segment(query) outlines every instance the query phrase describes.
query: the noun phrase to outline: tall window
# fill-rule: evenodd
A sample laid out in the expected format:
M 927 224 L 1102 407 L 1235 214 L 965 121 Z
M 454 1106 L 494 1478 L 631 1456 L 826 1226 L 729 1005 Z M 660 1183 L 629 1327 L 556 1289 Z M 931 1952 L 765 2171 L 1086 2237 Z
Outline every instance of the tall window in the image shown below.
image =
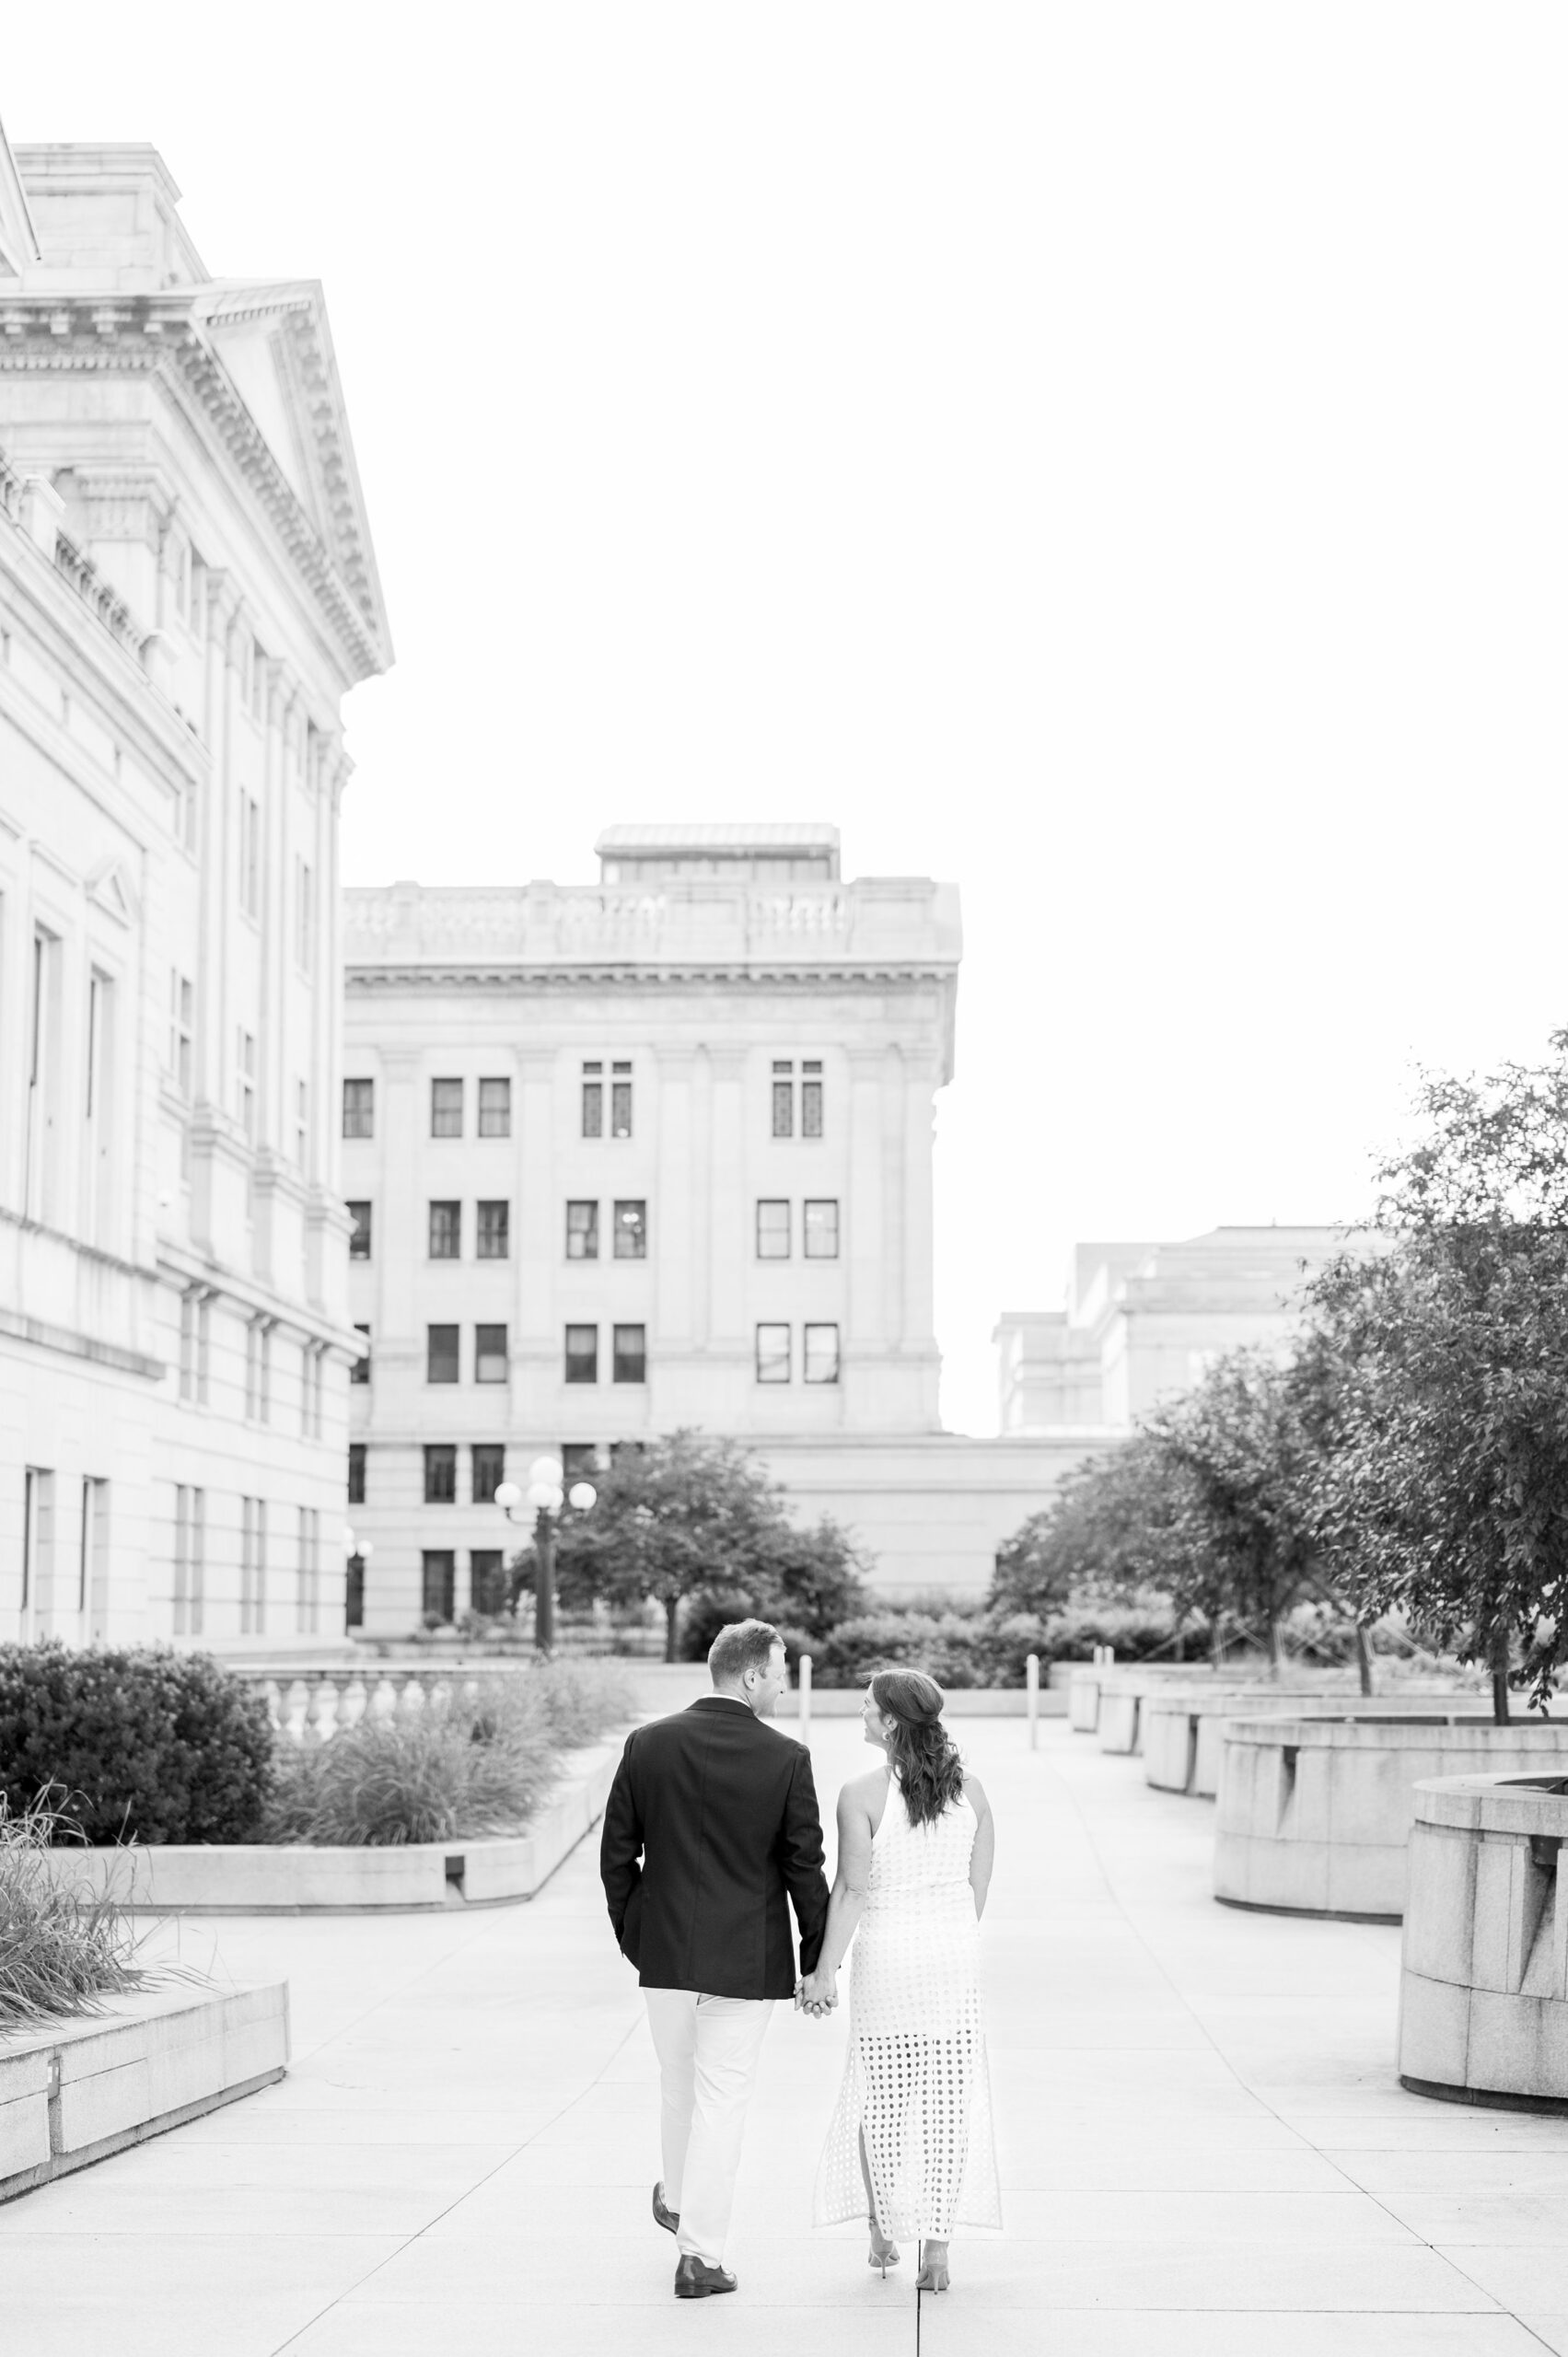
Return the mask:
M 772 1135 L 776 1138 L 789 1138 L 795 1134 L 795 1087 L 793 1061 L 775 1061 L 772 1064 Z
M 296 1627 L 297 1632 L 315 1632 L 319 1626 L 319 1514 L 318 1509 L 301 1506 L 297 1511 Z
M 598 1384 L 598 1327 L 591 1324 L 568 1324 L 565 1329 L 564 1379 L 567 1384 Z
M 173 1624 L 175 1635 L 202 1633 L 204 1600 L 204 1561 L 205 1500 L 203 1489 L 180 1485 L 176 1487 L 173 1580 Z
M 633 1098 L 632 1066 L 630 1062 L 614 1062 L 611 1066 L 611 1135 L 616 1139 L 630 1138 L 633 1133 Z
M 759 1260 L 788 1260 L 791 1253 L 791 1206 L 788 1199 L 759 1199 L 756 1207 L 756 1255 Z
M 587 1060 L 582 1066 L 581 1108 L 581 1133 L 584 1138 L 600 1138 L 604 1133 L 604 1091 L 602 1062 Z
M 238 1118 L 242 1132 L 247 1142 L 253 1145 L 256 1138 L 256 1043 L 255 1035 L 239 1026 L 237 1043 L 237 1088 Z
M 803 1380 L 808 1384 L 838 1384 L 840 1370 L 839 1329 L 837 1323 L 807 1323 L 803 1332 Z
M 249 795 L 240 794 L 239 888 L 242 909 L 252 918 L 259 918 L 261 910 L 261 809 L 259 802 Z
M 271 1422 L 272 1324 L 267 1319 L 258 1318 L 249 1322 L 246 1332 L 246 1415 L 252 1420 L 263 1423 Z
M 241 1633 L 261 1633 L 265 1631 L 267 1550 L 267 1521 L 265 1502 L 258 1498 L 241 1497 L 241 1549 L 239 1617 Z
M 432 1384 L 457 1384 L 459 1379 L 459 1328 L 455 1324 L 434 1324 L 427 1327 L 427 1383 Z
M 295 1158 L 298 1168 L 303 1173 L 307 1167 L 308 1141 L 308 1089 L 307 1081 L 299 1077 L 296 1082 L 295 1128 Z
M 313 964 L 315 924 L 315 895 L 313 872 L 310 865 L 296 855 L 295 866 L 296 871 L 295 947 L 296 961 L 303 972 L 309 973 Z
M 463 1133 L 463 1081 L 459 1078 L 437 1078 L 431 1082 L 431 1136 L 436 1138 L 460 1138 Z
M 476 1257 L 481 1260 L 506 1260 L 509 1252 L 509 1202 L 505 1200 L 491 1201 L 482 1200 L 477 1204 Z
M 508 1378 L 507 1327 L 504 1324 L 482 1324 L 475 1327 L 475 1354 L 474 1379 L 476 1383 L 505 1384 Z
M 569 1260 L 597 1260 L 598 1256 L 598 1206 L 597 1201 L 570 1200 L 566 1206 L 566 1256 Z
M 372 1203 L 366 1200 L 347 1202 L 346 1207 L 354 1223 L 353 1230 L 349 1241 L 349 1256 L 351 1260 L 370 1260 L 372 1257 Z
M 647 1226 L 645 1200 L 628 1201 L 617 1200 L 614 1205 L 614 1231 L 613 1256 L 619 1260 L 643 1260 L 646 1258 Z
M 422 1614 L 425 1622 L 448 1623 L 454 1619 L 456 1560 L 455 1550 L 424 1550 L 422 1557 Z
M 506 1596 L 503 1550 L 470 1550 L 470 1592 L 471 1610 L 489 1617 L 498 1616 L 505 1610 Z
M 788 1323 L 768 1323 L 757 1324 L 755 1348 L 756 1380 L 760 1383 L 788 1383 L 791 1378 L 791 1329 Z
M 366 1445 L 363 1443 L 350 1443 L 348 1456 L 347 1501 L 350 1504 L 364 1504 L 366 1501 Z
M 428 1253 L 431 1260 L 455 1260 L 460 1257 L 460 1201 L 431 1201 L 428 1206 Z
M 180 1329 L 179 1391 L 181 1401 L 192 1404 L 197 1399 L 197 1367 L 199 1291 L 195 1288 L 187 1288 L 180 1296 Z
M 107 1610 L 110 1532 L 110 1484 L 107 1479 L 87 1476 L 82 1480 L 80 1542 L 78 1561 L 77 1609 L 83 1618 L 87 1634 L 95 1641 L 102 1635 Z
M 447 1444 L 427 1445 L 424 1446 L 424 1502 L 427 1504 L 456 1504 L 456 1446 Z
M 189 1098 L 192 1092 L 193 1072 L 193 983 L 187 978 L 171 970 L 169 1027 L 168 1070 L 180 1094 Z
M 308 1343 L 301 1345 L 301 1436 L 308 1438 L 321 1438 L 322 1414 L 322 1368 L 324 1353 L 316 1344 Z
M 801 1100 L 801 1135 L 807 1139 L 819 1139 L 824 1135 L 822 1064 L 819 1059 L 802 1062 Z
M 470 1453 L 470 1490 L 472 1504 L 493 1504 L 496 1491 L 505 1480 L 505 1449 L 502 1443 L 473 1444 Z
M 479 1083 L 478 1133 L 480 1137 L 507 1138 L 511 1130 L 511 1084 L 509 1078 L 481 1078 Z
M 839 1206 L 837 1199 L 807 1199 L 804 1205 L 804 1252 L 807 1259 L 837 1259 L 839 1252 Z
M 354 1385 L 369 1385 L 371 1378 L 371 1355 L 370 1351 L 371 1329 L 368 1324 L 355 1324 L 354 1330 L 363 1337 L 366 1347 L 363 1355 L 351 1364 L 349 1375 L 350 1383 Z
M 643 1384 L 646 1376 L 645 1327 L 641 1324 L 616 1324 L 612 1330 L 612 1373 L 615 1383 Z
M 54 1202 L 59 1103 L 59 1056 L 62 945 L 59 937 L 40 925 L 33 935 L 30 1018 L 28 1055 L 27 1125 L 24 1211 L 41 1220 L 59 1216 Z
M 374 1135 L 374 1081 L 370 1079 L 344 1079 L 343 1086 L 343 1119 L 342 1134 L 344 1139 L 371 1139 Z

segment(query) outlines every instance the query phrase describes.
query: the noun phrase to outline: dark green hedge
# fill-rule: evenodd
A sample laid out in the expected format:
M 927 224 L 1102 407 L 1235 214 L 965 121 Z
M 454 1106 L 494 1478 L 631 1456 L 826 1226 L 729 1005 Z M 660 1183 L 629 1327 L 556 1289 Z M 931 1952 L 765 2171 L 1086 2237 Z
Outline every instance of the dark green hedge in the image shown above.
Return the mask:
M 0 1784 L 13 1811 L 24 1808 L 47 1788 L 93 1842 L 234 1842 L 254 1839 L 273 1782 L 273 1738 L 264 1701 L 259 1690 L 227 1673 L 212 1656 L 144 1648 L 79 1651 L 50 1643 L 0 1646 Z

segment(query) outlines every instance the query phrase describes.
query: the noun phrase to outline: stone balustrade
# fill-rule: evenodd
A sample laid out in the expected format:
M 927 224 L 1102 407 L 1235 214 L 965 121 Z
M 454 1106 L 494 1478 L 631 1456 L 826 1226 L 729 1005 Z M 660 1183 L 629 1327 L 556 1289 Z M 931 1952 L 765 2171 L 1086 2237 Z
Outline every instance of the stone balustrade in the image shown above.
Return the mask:
M 369 1717 L 377 1720 L 412 1719 L 426 1712 L 444 1712 L 476 1700 L 484 1689 L 503 1688 L 508 1680 L 530 1675 L 530 1665 L 527 1661 L 489 1665 L 374 1665 L 311 1666 L 229 1664 L 233 1674 L 261 1689 L 274 1730 L 286 1740 L 318 1745 Z

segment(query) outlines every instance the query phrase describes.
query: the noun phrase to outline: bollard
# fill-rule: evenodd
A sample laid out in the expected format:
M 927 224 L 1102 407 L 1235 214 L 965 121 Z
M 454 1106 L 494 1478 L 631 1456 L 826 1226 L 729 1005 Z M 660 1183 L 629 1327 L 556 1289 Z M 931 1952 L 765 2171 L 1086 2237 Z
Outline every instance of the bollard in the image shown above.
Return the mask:
M 1032 1653 L 1026 1657 L 1026 1689 L 1029 1747 L 1033 1749 L 1038 1747 L 1040 1678 L 1040 1664 L 1038 1655 Z
M 799 1656 L 798 1670 L 798 1692 L 799 1740 L 808 1743 L 810 1731 L 812 1679 L 812 1657 L 809 1653 L 804 1653 Z

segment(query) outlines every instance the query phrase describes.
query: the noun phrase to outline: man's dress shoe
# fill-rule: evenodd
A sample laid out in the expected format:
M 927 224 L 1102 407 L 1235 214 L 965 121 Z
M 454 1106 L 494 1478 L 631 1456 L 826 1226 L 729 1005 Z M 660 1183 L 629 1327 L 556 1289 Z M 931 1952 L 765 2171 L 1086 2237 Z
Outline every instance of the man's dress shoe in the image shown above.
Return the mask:
M 698 2257 L 685 2254 L 679 2261 L 674 2282 L 675 2295 L 679 2298 L 694 2299 L 736 2291 L 737 2277 L 721 2267 L 712 2266 Z
M 652 2197 L 652 2213 L 656 2223 L 667 2231 L 675 2234 L 679 2227 L 679 2213 L 670 2210 L 665 2202 L 663 2180 L 655 2183 Z

